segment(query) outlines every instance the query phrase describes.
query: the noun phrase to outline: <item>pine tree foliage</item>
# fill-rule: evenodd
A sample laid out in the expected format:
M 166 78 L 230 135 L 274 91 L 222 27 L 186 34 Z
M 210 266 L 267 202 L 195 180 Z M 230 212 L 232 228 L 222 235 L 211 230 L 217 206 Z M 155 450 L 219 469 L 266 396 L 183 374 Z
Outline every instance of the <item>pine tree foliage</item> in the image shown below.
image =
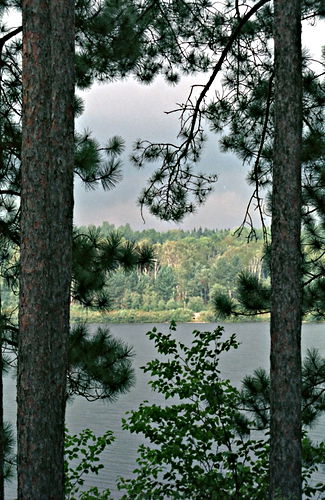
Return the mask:
M 99 328 L 93 336 L 89 335 L 86 325 L 80 324 L 72 329 L 69 340 L 69 366 L 67 384 L 67 398 L 80 395 L 90 401 L 102 399 L 110 401 L 114 401 L 117 397 L 130 389 L 134 383 L 134 372 L 131 365 L 131 361 L 133 354 L 132 349 L 119 340 L 113 338 L 107 329 L 103 328 Z
M 264 369 L 259 368 L 255 370 L 253 376 L 247 376 L 243 379 L 241 395 L 243 407 L 248 410 L 253 414 L 254 422 L 257 429 L 266 429 L 269 425 L 269 411 L 270 403 L 269 399 L 270 395 L 270 381 L 269 376 Z
M 257 312 L 269 309 L 270 297 L 270 291 L 269 287 L 265 286 L 260 279 L 256 276 L 247 272 L 242 272 L 239 276 L 239 283 L 238 292 L 242 300 L 242 303 L 246 310 Z
M 153 247 L 145 244 L 140 245 L 124 239 L 118 232 L 112 232 L 106 238 L 102 235 L 100 229 L 91 229 L 85 233 L 75 230 L 73 258 L 73 270 L 72 299 L 86 307 L 105 310 L 110 308 L 110 303 L 109 292 L 106 288 L 106 283 L 109 276 L 120 267 L 126 272 L 136 269 L 143 271 L 152 267 L 154 262 L 154 252 Z
M 265 235 L 267 237 L 266 216 L 270 214 L 269 191 L 272 187 L 274 80 L 273 51 L 273 17 L 272 2 L 262 1 L 242 4 L 232 1 L 215 3 L 205 2 L 195 2 L 196 6 L 200 6 L 200 23 L 189 2 L 169 2 L 176 10 L 182 3 L 183 14 L 192 26 L 192 46 L 208 49 L 203 52 L 209 60 L 205 67 L 208 74 L 205 84 L 192 87 L 187 100 L 172 111 L 178 112 L 180 120 L 179 140 L 176 144 L 154 143 L 139 140 L 135 147 L 133 159 L 139 167 L 148 162 L 160 161 L 160 167 L 152 176 L 140 199 L 140 204 L 147 207 L 154 214 L 164 219 L 181 220 L 186 214 L 194 211 L 196 206 L 204 202 L 216 177 L 197 174 L 193 168 L 199 160 L 205 140 L 205 122 L 217 134 L 222 150 L 234 153 L 251 168 L 248 179 L 253 191 L 242 226 L 248 225 L 251 230 L 249 237 L 255 236 L 251 213 L 257 210 L 261 219 Z M 303 223 L 304 227 L 303 252 L 305 257 L 304 300 L 304 313 L 312 312 L 315 318 L 324 318 L 324 201 L 325 197 L 324 188 L 324 51 L 321 59 L 315 62 L 307 50 L 303 52 L 303 115 L 304 119 L 302 171 L 303 183 Z M 217 298 L 217 311 L 224 315 L 243 313 L 263 312 L 268 309 L 267 300 L 260 304 L 256 302 L 262 284 L 255 281 L 254 303 L 250 304 L 241 291 L 249 292 L 247 280 L 240 276 L 238 286 L 240 308 L 232 308 L 233 301 L 225 296 Z M 322 2 L 303 1 L 302 18 L 304 24 L 325 17 Z M 221 80 L 221 88 L 211 93 L 217 79 Z M 252 275 L 249 285 L 251 297 L 254 278 Z M 169 20 L 173 20 L 174 11 L 170 11 Z
M 266 216 L 271 214 L 269 191 L 272 185 L 274 92 L 273 27 L 273 3 L 268 0 L 241 3 L 237 1 L 211 2 L 202 1 L 192 2 L 169 1 L 154 2 L 158 12 L 156 26 L 164 26 L 166 46 L 174 39 L 176 46 L 174 59 L 170 58 L 171 64 L 176 64 L 180 71 L 189 72 L 199 70 L 207 73 L 206 82 L 191 88 L 187 100 L 171 112 L 179 114 L 180 124 L 178 143 L 154 143 L 144 140 L 137 141 L 132 159 L 140 168 L 148 162 L 160 162 L 160 166 L 151 177 L 139 200 L 142 207 L 147 207 L 154 214 L 166 220 L 180 220 L 205 201 L 217 178 L 214 174 L 209 175 L 197 173 L 194 166 L 199 162 L 205 141 L 205 127 L 209 126 L 217 135 L 222 149 L 236 154 L 251 169 L 247 180 L 252 186 L 252 193 L 242 225 L 250 228 L 249 238 L 256 235 L 252 220 L 252 211 L 258 211 L 267 238 Z M 314 61 L 306 48 L 303 53 L 303 120 L 303 160 L 302 169 L 304 206 L 303 210 L 305 270 L 304 308 L 306 313 L 311 311 L 315 317 L 322 317 L 324 308 L 324 145 L 324 52 L 320 60 Z M 302 23 L 314 23 L 325 16 L 322 1 L 302 1 Z M 248 314 L 259 307 L 250 307 L 247 300 Z M 223 303 L 227 305 L 227 315 L 230 311 L 229 302 L 224 298 Z M 222 87 L 212 92 L 219 81 Z M 156 74 L 152 65 L 151 74 Z M 153 62 L 157 54 L 153 52 Z M 239 287 L 243 287 L 241 279 Z
M 108 190 L 114 187 L 121 179 L 121 162 L 118 158 L 124 148 L 123 139 L 116 136 L 111 138 L 105 147 L 101 148 L 97 141 L 91 137 L 90 133 L 85 132 L 82 134 L 77 134 L 76 139 L 75 173 L 79 176 L 87 189 L 95 189 L 100 181 L 103 190 Z
M 223 293 L 216 293 L 212 298 L 212 303 L 218 317 L 218 318 L 223 319 L 231 315 L 235 315 L 237 314 L 236 309 L 236 304 L 234 300 L 227 294 Z
M 136 244 L 126 240 L 116 232 L 112 232 L 109 236 L 104 237 L 99 230 L 90 229 L 87 233 L 75 231 L 73 241 L 73 262 L 71 296 L 73 301 L 80 304 L 86 308 L 107 311 L 111 304 L 110 293 L 106 286 L 106 282 L 109 276 L 119 268 L 127 272 L 136 268 L 141 272 L 152 267 L 154 259 L 153 246 Z M 71 330 L 68 379 L 69 387 L 68 395 L 76 394 L 83 395 L 88 399 L 105 398 L 111 399 L 131 386 L 133 382 L 132 370 L 130 366 L 131 350 L 120 341 L 112 338 L 108 331 L 99 328 L 92 338 L 85 325 L 80 325 L 75 329 Z M 1 318 L 3 323 L 3 345 L 15 356 L 10 362 L 10 367 L 15 365 L 17 342 L 19 331 L 15 317 L 15 311 L 10 309 L 2 312 Z M 7 283 L 16 289 L 16 279 L 17 265 L 12 262 L 14 268 L 13 277 L 6 274 Z M 5 256 L 5 273 L 8 273 L 8 252 Z M 76 378 L 75 374 L 81 372 L 82 376 Z M 120 379 L 120 389 L 116 381 Z M 75 344 L 80 341 L 79 347 Z
M 164 219 L 180 220 L 185 214 L 194 210 L 196 203 L 202 203 L 211 189 L 212 176 L 200 176 L 193 171 L 193 166 L 200 158 L 205 139 L 205 120 L 209 123 L 211 130 L 217 133 L 222 150 L 234 153 L 251 168 L 248 180 L 253 186 L 253 192 L 243 224 L 251 225 L 251 210 L 256 207 L 263 221 L 265 220 L 263 194 L 262 190 L 270 186 L 272 170 L 274 81 L 273 56 L 273 16 L 272 3 L 268 0 L 246 2 L 242 4 L 236 1 L 212 2 L 195 2 L 200 14 L 190 2 L 166 2 L 181 10 L 192 27 L 192 32 L 187 34 L 194 48 L 200 47 L 208 60 L 205 69 L 208 73 L 206 83 L 192 87 L 186 101 L 173 110 L 180 115 L 179 144 L 151 143 L 147 140 L 136 143 L 134 161 L 140 166 L 149 161 L 160 161 L 160 168 L 151 178 L 140 200 L 141 204 L 148 207 L 153 213 Z M 305 50 L 304 59 L 304 145 L 306 160 L 303 167 L 307 170 L 311 160 L 321 163 L 324 119 L 322 110 L 324 105 L 324 84 L 322 80 L 324 60 L 318 61 L 316 69 L 311 56 Z M 304 1 L 302 11 L 302 19 L 307 23 L 325 15 L 321 1 L 311 2 Z M 211 92 L 220 80 L 222 88 Z M 170 10 L 169 19 L 172 24 L 174 11 Z M 176 182 L 183 188 L 174 192 Z M 182 40 L 182 29 L 175 34 Z M 318 150 L 313 150 L 314 141 L 318 143 Z
M 324 389 L 325 377 L 325 359 L 321 357 L 320 352 L 314 348 L 308 350 L 302 364 L 302 421 L 305 426 L 312 426 L 319 417 L 325 410 L 325 393 Z M 269 425 L 270 397 L 270 378 L 266 370 L 260 368 L 254 371 L 253 375 L 249 375 L 244 378 L 242 383 L 241 398 L 242 407 L 251 414 L 257 429 L 266 429 Z
M 255 274 L 248 271 L 242 271 L 237 277 L 237 285 L 235 298 L 228 295 L 216 292 L 212 298 L 212 305 L 217 317 L 221 318 L 225 318 L 233 316 L 236 317 L 255 316 L 261 314 L 266 314 L 270 312 L 270 302 L 271 290 L 269 280 L 268 278 L 261 278 Z
M 19 240 L 21 137 L 21 54 L 22 49 L 21 36 L 22 27 L 6 25 L 2 21 L 4 15 L 10 13 L 12 9 L 20 10 L 20 1 L 1 1 L 0 8 L 0 60 L 1 82 L 0 109 L 0 215 L 1 241 L 1 275 L 12 288 L 17 291 Z M 148 24 L 140 8 L 131 2 L 97 1 L 76 1 L 76 57 L 77 83 L 80 88 L 86 88 L 95 80 L 108 80 L 125 75 L 135 69 L 141 55 L 139 48 L 144 40 L 140 33 Z M 105 277 L 120 266 L 128 270 L 135 267 L 143 270 L 149 265 L 153 256 L 151 248 L 121 241 L 120 237 L 113 235 L 105 241 L 98 235 L 74 235 L 74 260 L 72 297 L 88 307 L 107 309 L 109 305 L 108 293 L 105 289 Z M 121 137 L 112 137 L 103 147 L 94 139 L 88 130 L 75 136 L 75 174 L 80 177 L 88 189 L 93 189 L 99 184 L 106 190 L 112 188 L 121 178 L 121 166 L 119 156 L 125 146 Z M 8 313 L 5 318 L 5 345 L 15 351 L 17 343 L 18 328 L 13 318 Z M 76 117 L 83 112 L 83 101 L 76 96 L 74 107 Z M 95 380 L 99 385 L 99 375 L 90 371 L 90 357 L 88 363 L 88 381 Z M 104 366 L 102 362 L 103 392 L 105 387 Z M 105 342 L 116 348 L 118 353 L 118 342 Z M 121 379 L 121 386 L 127 387 L 127 382 Z M 109 393 L 112 398 L 115 390 L 112 386 Z M 131 32 L 134 36 L 133 42 L 129 43 Z M 131 372 L 126 371 L 130 376 L 130 384 L 132 379 Z M 89 351 L 95 354 L 97 350 L 93 349 Z M 77 390 L 82 394 L 82 386 Z M 83 387 L 86 395 L 88 389 Z M 125 364 L 127 366 L 127 354 Z
M 208 44 L 203 40 L 212 34 L 212 26 L 205 26 L 201 20 L 207 21 L 207 2 L 201 1 L 189 6 L 184 2 L 172 2 L 128 1 L 123 3 L 112 0 L 91 1 L 87 0 L 77 0 L 76 5 L 76 60 L 77 84 L 79 88 L 89 87 L 94 80 L 110 80 L 131 73 L 144 82 L 148 83 L 159 73 L 163 73 L 168 81 L 175 83 L 179 77 L 175 70 L 188 72 L 208 69 L 210 60 L 201 49 L 202 42 L 208 49 Z M 0 195 L 1 225 L 8 236 L 18 244 L 18 226 L 20 147 L 21 71 L 20 65 L 21 49 L 21 26 L 15 27 L 6 26 L 2 23 L 1 28 L 3 35 L 0 41 L 2 84 L 1 92 L 2 164 L 0 182 Z M 85 183 L 88 188 L 93 188 L 99 181 L 105 189 L 111 188 L 120 177 L 120 162 L 117 155 L 122 151 L 123 143 L 120 138 L 112 138 L 106 146 L 101 148 L 88 131 L 76 136 L 76 159 L 75 172 Z M 187 188 L 192 184 L 193 193 L 198 189 L 201 202 L 210 188 L 204 188 L 206 181 L 205 177 L 193 175 L 186 169 L 181 183 L 176 186 L 177 177 L 171 187 L 175 201 L 183 197 Z M 19 1 L 3 1 L 2 14 L 11 8 L 20 9 Z M 75 108 L 76 116 L 82 112 L 82 101 L 76 97 Z M 200 31 L 193 30 L 193 22 L 200 27 Z
M 314 348 L 307 351 L 307 354 L 303 360 L 302 371 L 302 378 L 303 382 L 302 387 L 303 409 L 302 415 L 304 423 L 310 426 L 323 410 L 325 410 L 325 393 L 324 389 L 325 375 L 325 360 L 321 357 L 319 351 Z
M 266 246 L 263 258 L 263 278 L 252 273 L 246 271 L 239 274 L 236 278 L 236 293 L 232 298 L 225 294 L 216 293 L 212 298 L 212 305 L 216 315 L 219 318 L 240 317 L 262 315 L 270 313 L 270 296 L 271 292 L 269 276 L 270 274 L 270 268 L 269 255 L 270 247 Z M 302 234 L 303 273 L 304 271 L 303 286 L 303 313 L 306 318 L 317 320 L 323 320 L 325 315 L 325 281 L 324 238 L 323 221 L 317 224 L 309 222 Z
M 11 481 L 14 476 L 14 468 L 16 464 L 15 451 L 15 446 L 14 431 L 12 426 L 9 422 L 4 422 L 3 431 L 3 447 L 5 459 L 4 464 L 3 473 L 5 481 Z

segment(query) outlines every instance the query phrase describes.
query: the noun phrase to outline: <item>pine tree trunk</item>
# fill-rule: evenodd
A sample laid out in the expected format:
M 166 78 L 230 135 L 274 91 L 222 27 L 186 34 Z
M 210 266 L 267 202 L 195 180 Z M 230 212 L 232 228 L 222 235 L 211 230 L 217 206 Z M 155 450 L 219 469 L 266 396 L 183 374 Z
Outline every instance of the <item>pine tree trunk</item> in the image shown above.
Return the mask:
M 299 0 L 275 0 L 275 129 L 272 218 L 272 252 L 271 269 L 272 291 L 271 338 L 271 443 L 270 466 L 270 499 L 296 500 L 301 499 L 301 304 L 301 256 L 300 241 L 301 219 L 301 136 L 302 132 L 301 61 L 301 8 Z
M 3 329 L 4 325 L 3 324 L 2 314 L 1 291 L 1 281 L 0 283 L 0 500 L 4 500 L 4 438 L 4 411 L 3 404 L 4 400 L 3 397 Z M 0 275 L 0 280 L 2 279 Z
M 21 198 L 21 250 L 18 375 L 17 397 L 18 401 L 18 499 L 23 500 L 64 499 L 63 449 L 64 445 L 64 421 L 67 357 L 67 342 L 69 330 L 69 293 L 71 277 L 72 217 L 73 207 L 74 120 L 73 111 L 74 79 L 74 0 L 22 0 L 23 24 L 23 120 Z
M 0 500 L 4 499 L 4 423 L 3 400 L 3 353 L 2 355 L 3 347 L 3 333 L 4 328 L 2 316 L 2 290 L 1 286 L 2 276 L 2 272 L 0 275 L 0 350 L 1 348 L 0 357 Z M 0 169 L 2 170 L 4 166 L 3 161 L 3 115 L 2 111 L 3 99 L 2 76 L 3 63 L 2 54 L 2 49 L 0 45 L 0 106 L 1 110 L 0 119 Z

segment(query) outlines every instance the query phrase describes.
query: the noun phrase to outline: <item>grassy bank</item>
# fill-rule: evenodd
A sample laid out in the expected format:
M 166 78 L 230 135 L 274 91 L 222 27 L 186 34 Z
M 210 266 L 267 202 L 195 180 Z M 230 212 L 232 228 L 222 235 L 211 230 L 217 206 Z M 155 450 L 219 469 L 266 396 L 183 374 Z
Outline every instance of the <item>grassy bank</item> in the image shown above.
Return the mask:
M 173 320 L 177 322 L 211 322 L 215 321 L 215 317 L 211 311 L 195 312 L 186 308 L 181 308 L 157 311 L 148 311 L 132 309 L 125 309 L 113 310 L 105 313 L 101 313 L 96 311 L 88 311 L 78 306 L 73 306 L 71 309 L 71 319 L 73 322 L 84 321 L 99 323 L 151 323 L 155 322 L 160 323 L 169 322 Z
M 208 310 L 197 312 L 187 308 L 181 308 L 156 311 L 147 311 L 135 309 L 124 309 L 114 310 L 104 313 L 96 311 L 87 311 L 83 308 L 79 306 L 72 306 L 71 311 L 71 318 L 72 322 L 76 322 L 85 321 L 93 323 L 168 323 L 172 320 L 179 322 L 191 322 L 195 323 L 214 322 L 218 321 L 212 311 Z M 238 321 L 262 321 L 269 320 L 269 317 L 258 316 L 254 318 L 239 318 Z M 232 322 L 237 321 L 233 318 L 225 322 Z

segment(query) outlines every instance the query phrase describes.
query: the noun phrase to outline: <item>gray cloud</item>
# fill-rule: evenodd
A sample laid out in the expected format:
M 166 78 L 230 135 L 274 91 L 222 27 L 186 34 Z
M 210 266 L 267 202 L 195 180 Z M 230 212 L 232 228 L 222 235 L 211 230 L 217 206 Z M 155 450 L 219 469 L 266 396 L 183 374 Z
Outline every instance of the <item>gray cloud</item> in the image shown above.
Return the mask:
M 215 228 L 233 228 L 241 223 L 251 191 L 245 180 L 247 173 L 242 165 L 233 155 L 223 154 L 219 151 L 216 137 L 210 133 L 204 152 L 198 166 L 198 170 L 218 174 L 218 179 L 214 191 L 205 205 L 198 208 L 197 213 L 188 217 L 179 225 L 163 222 L 147 213 L 144 214 L 145 224 L 141 218 L 140 209 L 137 203 L 137 199 L 154 167 L 150 166 L 140 170 L 131 165 L 128 158 L 132 150 L 133 143 L 139 138 L 157 141 L 177 141 L 178 122 L 176 114 L 165 115 L 164 111 L 172 110 L 176 102 L 183 102 L 194 79 L 184 78 L 179 86 L 172 88 L 159 79 L 152 86 L 142 86 L 131 80 L 105 85 L 96 85 L 89 91 L 83 94 L 86 106 L 84 113 L 77 123 L 77 129 L 90 128 L 97 139 L 103 143 L 112 135 L 120 135 L 126 140 L 126 150 L 123 156 L 123 179 L 116 188 L 108 192 L 103 192 L 100 187 L 95 191 L 86 191 L 80 183 L 76 182 L 75 197 L 75 224 L 99 224 L 105 220 L 118 225 L 129 222 L 136 229 L 154 227 L 161 230 L 179 227 L 186 229 L 200 226 Z

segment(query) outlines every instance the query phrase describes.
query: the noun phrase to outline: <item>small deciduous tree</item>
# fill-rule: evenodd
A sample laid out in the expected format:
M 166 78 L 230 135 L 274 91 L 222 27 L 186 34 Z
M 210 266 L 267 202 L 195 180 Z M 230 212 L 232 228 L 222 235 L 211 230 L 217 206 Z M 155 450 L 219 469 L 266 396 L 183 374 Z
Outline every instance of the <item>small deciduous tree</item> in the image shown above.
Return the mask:
M 263 441 L 258 442 L 250 439 L 248 421 L 239 413 L 240 395 L 228 380 L 220 378 L 219 357 L 231 349 L 238 349 L 238 344 L 234 335 L 227 339 L 223 339 L 223 328 L 219 327 L 211 332 L 193 331 L 192 343 L 188 346 L 176 341 L 173 335 L 176 326 L 172 323 L 170 333 L 163 334 L 154 328 L 148 335 L 161 357 L 151 361 L 142 369 L 151 375 L 150 386 L 171 402 L 164 405 L 151 405 L 145 402 L 124 421 L 124 428 L 135 433 L 142 433 L 154 447 L 145 445 L 140 446 L 139 451 L 138 466 L 135 479 L 121 480 L 120 488 L 127 491 L 123 498 L 181 498 L 260 499 L 265 499 L 267 487 L 267 449 Z
M 93 499 L 108 500 L 111 498 L 109 489 L 106 489 L 100 493 L 98 487 L 93 487 L 86 491 L 82 488 L 85 481 L 85 476 L 90 473 L 97 475 L 104 466 L 100 461 L 99 456 L 115 439 L 111 431 L 106 431 L 103 435 L 98 437 L 89 429 L 85 429 L 77 435 L 72 435 L 66 432 L 65 437 L 65 500 L 88 500 Z
M 212 331 L 194 331 L 188 346 L 174 338 L 175 324 L 171 324 L 170 333 L 161 333 L 155 328 L 147 334 L 154 343 L 159 357 L 147 363 L 143 370 L 150 375 L 150 386 L 166 399 L 162 405 L 143 402 L 137 410 L 131 412 L 124 422 L 124 428 L 133 433 L 142 434 L 150 443 L 139 446 L 137 464 L 133 479 L 120 479 L 119 488 L 125 492 L 123 499 L 162 498 L 193 500 L 197 499 L 244 500 L 266 500 L 269 486 L 269 442 L 267 434 L 269 419 L 269 378 L 260 371 L 245 381 L 241 392 L 232 385 L 229 380 L 224 380 L 220 374 L 219 359 L 232 349 L 237 349 L 239 345 L 234 334 L 225 339 L 223 328 L 219 327 Z M 303 440 L 304 476 L 304 492 L 308 495 L 317 495 L 325 490 L 325 484 L 308 484 L 311 474 L 325 458 L 324 444 L 314 446 L 306 436 Z M 306 424 L 310 423 L 311 407 L 316 414 L 320 412 L 317 401 L 312 398 L 306 402 L 304 413 Z M 324 368 L 324 360 L 318 359 L 317 364 L 321 372 Z M 305 371 L 305 382 L 308 386 L 308 375 Z M 262 429 L 262 435 L 257 435 L 257 429 Z M 319 372 L 314 370 L 312 375 L 317 376 Z

